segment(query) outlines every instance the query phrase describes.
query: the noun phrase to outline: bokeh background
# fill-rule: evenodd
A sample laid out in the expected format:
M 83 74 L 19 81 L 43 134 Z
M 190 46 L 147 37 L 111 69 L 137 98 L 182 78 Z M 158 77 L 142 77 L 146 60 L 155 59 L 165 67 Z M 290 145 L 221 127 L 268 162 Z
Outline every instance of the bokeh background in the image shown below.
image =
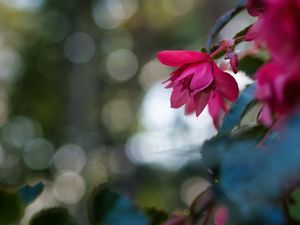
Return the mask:
M 211 120 L 206 111 L 198 118 L 194 116 L 185 117 L 182 110 L 170 109 L 169 96 L 171 91 L 165 89 L 161 83 L 171 71 L 156 60 L 156 52 L 165 49 L 191 49 L 198 50 L 204 45 L 209 32 L 217 18 L 232 7 L 235 1 L 223 0 L 72 0 L 0 0 L 0 177 L 0 184 L 4 187 L 16 187 L 25 183 L 33 184 L 41 179 L 46 186 L 41 196 L 26 209 L 26 214 L 21 223 L 25 225 L 33 214 L 43 208 L 62 205 L 68 207 L 82 224 L 88 224 L 85 218 L 85 205 L 86 197 L 97 185 L 107 182 L 128 194 L 141 206 L 154 206 L 162 209 L 169 210 L 189 205 L 194 197 L 207 187 L 207 182 L 201 177 L 202 171 L 200 162 L 199 145 L 215 133 Z M 252 21 L 243 13 L 221 33 L 220 38 L 229 38 Z M 242 88 L 248 82 L 241 73 L 237 78 Z

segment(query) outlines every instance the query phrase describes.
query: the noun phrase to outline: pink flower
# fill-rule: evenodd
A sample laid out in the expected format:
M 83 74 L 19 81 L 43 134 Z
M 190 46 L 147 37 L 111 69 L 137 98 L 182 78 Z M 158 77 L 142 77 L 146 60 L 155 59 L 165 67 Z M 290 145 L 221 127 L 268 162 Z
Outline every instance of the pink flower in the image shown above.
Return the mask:
M 249 29 L 245 37 L 246 42 L 247 41 L 251 41 L 257 38 L 260 27 L 261 17 L 262 17 L 264 12 L 266 11 L 268 0 L 248 0 L 247 3 L 247 7 L 248 13 L 252 16 L 257 17 L 257 16 L 259 17 L 257 22 L 252 25 Z
M 273 60 L 282 65 L 287 65 L 288 63 L 291 69 L 300 71 L 300 28 L 300 0 L 265 0 L 265 7 L 262 14 L 259 19 L 257 23 L 253 25 L 247 35 L 248 39 L 252 38 L 256 38 L 258 42 L 264 43 L 268 48 L 272 56 Z M 262 2 L 257 0 L 256 1 L 252 0 L 254 2 Z
M 247 9 L 250 15 L 255 16 L 260 16 L 264 11 L 266 7 L 266 1 L 268 0 L 248 0 L 247 5 Z
M 287 73 L 285 69 L 280 65 L 273 62 L 269 62 L 260 68 L 256 75 L 257 82 L 256 93 L 256 98 L 264 103 L 261 111 L 259 115 L 259 119 L 264 125 L 268 126 L 272 125 L 273 121 L 273 117 L 288 115 L 290 113 L 299 105 L 300 101 L 300 78 L 298 74 L 295 75 Z
M 188 114 L 195 112 L 198 117 L 208 103 L 209 112 L 213 119 L 215 127 L 219 127 L 220 120 L 222 114 L 228 111 L 225 99 L 226 99 L 232 102 L 237 99 L 239 92 L 237 84 L 234 78 L 229 74 L 222 71 L 208 54 L 194 51 L 181 50 L 173 51 L 163 51 L 158 53 L 158 58 L 160 62 L 166 65 L 177 68 L 174 72 L 170 74 L 170 78 L 166 81 L 171 81 L 165 88 L 174 88 L 171 97 L 171 108 L 178 108 L 185 105 L 185 113 Z

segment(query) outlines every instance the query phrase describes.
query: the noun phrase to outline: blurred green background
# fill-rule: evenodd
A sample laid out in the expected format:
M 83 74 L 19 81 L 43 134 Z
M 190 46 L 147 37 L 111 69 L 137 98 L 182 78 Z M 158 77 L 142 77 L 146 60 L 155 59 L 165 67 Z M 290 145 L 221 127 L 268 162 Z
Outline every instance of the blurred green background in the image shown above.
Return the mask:
M 101 183 L 109 182 L 120 190 L 130 195 L 140 206 L 154 206 L 167 210 L 187 206 L 195 196 L 206 188 L 207 182 L 200 177 L 202 173 L 198 145 L 216 132 L 206 112 L 197 119 L 193 116 L 185 117 L 182 110 L 169 109 L 169 99 L 170 91 L 163 88 L 162 81 L 166 79 L 170 70 L 157 62 L 155 53 L 164 49 L 200 49 L 204 44 L 210 30 L 217 18 L 233 6 L 234 1 L 221 0 L 70 0 L 0 0 L 0 138 L 0 179 L 1 187 L 16 187 L 25 183 L 34 183 L 40 179 L 47 185 L 41 197 L 26 209 L 26 214 L 21 223 L 26 224 L 33 213 L 43 208 L 62 205 L 68 207 L 84 225 L 89 223 L 84 220 L 84 202 L 88 193 Z M 244 26 L 242 19 L 232 26 Z

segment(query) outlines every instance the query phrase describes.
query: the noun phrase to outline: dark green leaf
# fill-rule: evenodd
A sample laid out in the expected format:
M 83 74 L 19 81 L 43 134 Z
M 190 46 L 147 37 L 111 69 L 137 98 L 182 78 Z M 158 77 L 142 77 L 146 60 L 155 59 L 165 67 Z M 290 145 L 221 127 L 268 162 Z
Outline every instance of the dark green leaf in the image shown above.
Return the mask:
M 24 205 L 23 205 L 19 195 L 16 193 L 0 190 L 0 225 L 4 225 L 17 224 L 18 221 L 22 218 L 24 211 Z
M 78 225 L 78 224 L 74 219 L 68 212 L 67 209 L 63 208 L 50 208 L 52 209 L 48 209 L 40 211 L 40 212 L 35 215 L 34 215 L 29 224 L 32 225 Z
M 25 204 L 29 204 L 35 200 L 42 192 L 44 188 L 44 187 L 43 183 L 39 182 L 39 183 L 33 186 L 28 185 L 24 186 L 18 190 L 19 193 L 22 199 Z
M 148 225 L 149 222 L 145 215 L 135 206 L 129 198 L 118 193 L 112 191 L 103 186 L 96 189 L 92 195 L 89 204 L 89 216 L 92 223 L 96 225 Z
M 229 113 L 224 117 L 223 123 L 219 131 L 221 133 L 226 133 L 231 131 L 234 127 L 239 125 L 240 121 L 245 110 L 248 105 L 252 102 L 254 95 L 255 85 L 251 84 L 253 85 L 248 86 L 240 95 L 238 99 L 231 109 Z
M 243 57 L 239 62 L 238 69 L 245 72 L 249 77 L 253 78 L 253 76 L 255 73 L 265 62 L 264 60 L 258 57 L 251 55 L 250 55 Z
M 162 224 L 162 222 L 166 221 L 169 217 L 168 213 L 162 210 L 151 207 L 152 208 L 144 208 L 144 210 L 143 210 L 147 216 L 150 220 L 150 224 L 148 225 L 158 225 Z
M 293 199 L 294 203 L 295 204 L 290 204 L 288 208 L 289 212 L 289 214 L 294 220 L 295 218 L 295 220 L 300 222 L 300 189 L 298 189 L 292 193 L 291 198 Z
M 248 26 L 236 34 L 233 38 L 235 38 L 246 35 L 246 34 L 251 26 L 252 25 Z
M 239 139 L 237 140 L 247 139 L 245 140 L 250 139 L 256 142 L 257 143 L 262 140 L 268 131 L 268 130 L 269 129 L 262 125 L 257 125 L 253 126 L 246 126 L 242 127 L 235 131 L 234 131 L 232 135 L 233 135 L 232 139 L 234 140 Z
M 200 52 L 207 53 L 207 49 L 203 47 L 200 49 Z

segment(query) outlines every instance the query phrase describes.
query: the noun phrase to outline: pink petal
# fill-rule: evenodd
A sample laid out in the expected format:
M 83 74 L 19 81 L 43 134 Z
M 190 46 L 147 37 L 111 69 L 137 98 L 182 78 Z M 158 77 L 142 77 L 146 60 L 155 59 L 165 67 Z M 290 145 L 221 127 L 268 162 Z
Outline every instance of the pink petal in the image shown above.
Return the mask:
M 249 29 L 245 36 L 245 40 L 247 41 L 251 41 L 257 38 L 260 28 L 261 24 L 260 26 L 260 19 L 259 21 L 252 25 Z
M 233 72 L 236 73 L 238 72 L 238 67 L 237 69 L 238 63 L 238 55 L 236 54 L 234 54 L 234 56 L 230 58 L 230 62 L 231 66 Z
M 284 88 L 288 80 L 288 76 L 287 76 L 281 75 L 283 76 L 277 76 L 275 80 L 274 78 L 274 83 L 275 95 L 278 99 L 278 101 L 283 101 L 284 99 Z
M 214 72 L 217 89 L 220 91 L 221 95 L 228 99 L 228 100 L 232 102 L 236 100 L 239 94 L 239 91 L 237 83 L 235 79 L 229 74 L 219 69 L 215 63 L 214 68 Z
M 185 50 L 175 50 L 171 51 L 162 51 L 157 54 L 157 57 L 159 61 L 163 64 L 173 67 L 179 67 L 184 65 L 185 64 L 193 63 L 207 60 L 209 58 L 208 54 L 195 51 Z
M 204 109 L 208 102 L 209 97 L 211 93 L 209 92 L 201 92 L 194 95 L 194 102 L 195 106 L 196 116 L 199 116 Z
M 184 71 L 186 67 L 187 68 L 186 66 L 182 66 L 171 73 L 169 79 L 168 79 L 162 83 L 165 83 L 170 81 L 172 82 L 165 87 L 166 88 L 171 88 L 178 85 L 175 85 L 179 83 L 177 82 L 176 84 L 175 82 L 180 76 Z
M 265 104 L 262 109 L 259 115 L 258 120 L 263 124 L 268 127 L 272 125 L 273 123 L 273 119 L 271 110 L 269 105 L 267 104 Z
M 188 77 L 194 74 L 197 69 L 197 65 L 193 64 L 185 68 L 182 72 L 176 79 L 176 81 L 179 81 Z
M 177 86 L 179 87 L 174 88 L 172 93 L 171 96 L 170 103 L 171 101 L 171 107 L 174 108 L 178 108 L 185 104 L 187 101 L 189 97 L 189 91 L 187 89 L 183 89 L 182 91 L 182 86 Z
M 214 126 L 218 129 L 220 125 L 220 119 L 225 110 L 226 112 L 227 110 L 227 109 L 224 101 L 220 95 L 216 93 L 213 96 L 212 94 L 208 102 L 208 109 L 211 116 L 213 120 Z
M 195 105 L 194 98 L 192 97 L 190 98 L 189 98 L 186 104 L 185 109 L 185 114 L 188 115 L 194 112 L 195 110 Z
M 206 63 L 202 63 L 198 65 L 194 75 L 191 81 L 190 85 L 190 89 L 193 90 L 202 90 L 209 86 L 211 84 L 213 80 L 212 67 L 211 63 L 207 62 Z
M 223 206 L 222 206 L 218 208 L 214 216 L 214 225 L 225 225 L 228 221 L 228 214 L 227 209 Z

